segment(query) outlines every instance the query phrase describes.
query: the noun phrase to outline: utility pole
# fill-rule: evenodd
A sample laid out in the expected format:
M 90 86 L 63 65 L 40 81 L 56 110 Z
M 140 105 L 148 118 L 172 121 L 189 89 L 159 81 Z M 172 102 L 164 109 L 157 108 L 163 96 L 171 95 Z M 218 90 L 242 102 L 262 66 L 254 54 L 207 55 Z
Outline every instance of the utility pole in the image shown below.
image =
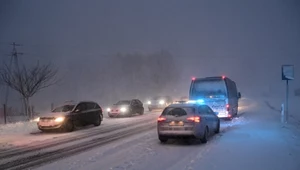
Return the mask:
M 18 59 L 18 55 L 23 55 L 23 53 L 19 53 L 16 48 L 17 46 L 21 46 L 21 44 L 17 44 L 14 42 L 11 44 L 13 47 L 11 54 L 8 56 L 12 57 L 10 58 L 9 69 L 10 71 L 12 68 L 13 61 L 15 64 L 15 66 L 18 72 L 19 73 L 20 73 Z M 8 85 L 7 84 L 6 91 L 4 105 L 5 106 L 4 109 L 5 109 L 4 114 L 4 119 L 5 119 L 4 121 L 6 124 L 7 120 L 6 122 L 7 116 L 7 108 L 8 104 L 9 90 L 10 90 Z

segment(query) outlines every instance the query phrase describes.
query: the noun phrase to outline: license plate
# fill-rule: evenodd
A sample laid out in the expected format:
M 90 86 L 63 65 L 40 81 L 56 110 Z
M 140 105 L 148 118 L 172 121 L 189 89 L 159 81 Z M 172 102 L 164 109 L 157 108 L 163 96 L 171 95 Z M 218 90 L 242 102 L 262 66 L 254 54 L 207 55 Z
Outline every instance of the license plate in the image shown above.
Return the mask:
M 49 121 L 45 122 L 40 122 L 39 125 L 42 126 L 54 126 L 55 124 L 53 122 Z
M 223 112 L 219 112 L 218 115 L 219 116 L 225 116 L 227 114 Z
M 182 121 L 175 121 L 177 122 L 173 121 L 168 124 L 171 126 L 183 126 L 184 124 L 184 122 Z

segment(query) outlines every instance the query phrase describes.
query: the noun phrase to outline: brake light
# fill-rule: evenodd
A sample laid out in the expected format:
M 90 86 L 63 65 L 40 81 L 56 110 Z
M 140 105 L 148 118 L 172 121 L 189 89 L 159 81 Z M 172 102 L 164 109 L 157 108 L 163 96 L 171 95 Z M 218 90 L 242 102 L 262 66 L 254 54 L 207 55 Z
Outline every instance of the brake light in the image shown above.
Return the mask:
M 229 109 L 230 105 L 228 104 L 226 104 L 227 111 L 229 111 Z
M 222 75 L 222 79 L 225 79 L 227 77 L 223 76 Z
M 156 120 L 159 122 L 165 121 L 167 119 L 164 117 L 160 117 Z
M 187 120 L 192 121 L 198 123 L 200 122 L 200 117 L 198 116 L 194 116 L 192 117 L 188 117 Z
M 196 78 L 194 77 L 192 77 L 193 82 Z

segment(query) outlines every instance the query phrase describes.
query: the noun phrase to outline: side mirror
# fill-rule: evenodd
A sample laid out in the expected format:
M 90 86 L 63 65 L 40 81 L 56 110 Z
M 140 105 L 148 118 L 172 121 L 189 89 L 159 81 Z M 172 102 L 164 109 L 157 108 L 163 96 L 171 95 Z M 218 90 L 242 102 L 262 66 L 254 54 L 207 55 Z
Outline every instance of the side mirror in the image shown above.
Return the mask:
M 241 93 L 239 91 L 238 93 L 238 97 L 240 100 L 241 96 Z
M 75 112 L 76 113 L 80 112 L 80 109 L 76 109 Z

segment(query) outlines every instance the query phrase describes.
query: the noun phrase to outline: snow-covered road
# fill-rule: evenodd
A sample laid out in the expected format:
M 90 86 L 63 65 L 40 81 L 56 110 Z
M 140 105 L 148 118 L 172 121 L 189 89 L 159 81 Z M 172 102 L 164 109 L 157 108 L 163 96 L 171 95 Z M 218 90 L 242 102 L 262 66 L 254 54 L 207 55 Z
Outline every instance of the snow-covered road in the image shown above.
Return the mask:
M 84 170 L 122 170 L 126 169 L 137 170 L 194 170 L 198 169 L 211 170 L 221 170 L 219 169 L 230 170 L 266 170 L 270 169 L 275 170 L 300 170 L 300 143 L 299 132 L 293 125 L 281 125 L 279 116 L 271 111 L 264 103 L 249 99 L 244 99 L 242 104 L 243 114 L 231 122 L 223 121 L 221 133 L 211 138 L 207 144 L 202 144 L 196 141 L 171 140 L 166 144 L 162 144 L 158 141 L 157 136 L 156 129 L 151 129 L 142 133 L 97 148 L 77 155 L 48 164 L 38 168 L 40 170 L 50 170 L 54 169 L 59 170 L 75 169 Z
M 0 127 L 0 167 L 8 167 L 15 162 L 9 163 L 10 160 L 18 162 L 20 156 L 27 165 L 32 160 L 26 158 L 34 155 L 34 161 L 38 161 L 42 163 L 47 163 L 52 157 L 59 160 L 39 167 L 36 169 L 45 170 L 59 169 L 64 170 L 71 169 L 87 170 L 118 170 L 122 169 L 141 170 L 186 170 L 203 169 L 212 170 L 216 169 L 245 170 L 249 169 L 264 170 L 268 169 L 277 170 L 300 170 L 300 133 L 296 126 L 280 124 L 280 119 L 279 115 L 276 111 L 272 111 L 268 105 L 262 101 L 249 98 L 243 98 L 240 102 L 240 116 L 232 121 L 222 121 L 221 126 L 221 133 L 212 137 L 207 144 L 202 144 L 198 141 L 194 140 L 171 140 L 165 144 L 161 144 L 157 138 L 157 134 L 155 126 L 155 121 L 159 113 L 148 113 L 144 115 L 129 118 L 111 119 L 105 119 L 100 127 L 89 126 L 70 133 L 42 133 L 37 130 L 35 123 L 20 123 Z M 67 152 L 69 148 L 75 152 L 70 156 Z M 112 141 L 111 138 L 118 137 L 118 133 L 122 137 Z M 76 146 L 81 150 L 85 151 L 78 154 Z M 34 166 L 40 163 L 33 163 Z M 125 135 L 131 133 L 135 135 Z M 103 138 L 103 142 L 98 140 Z M 21 151 L 19 155 L 16 151 Z M 69 157 L 62 159 L 63 156 Z M 105 142 L 107 139 L 109 143 Z

